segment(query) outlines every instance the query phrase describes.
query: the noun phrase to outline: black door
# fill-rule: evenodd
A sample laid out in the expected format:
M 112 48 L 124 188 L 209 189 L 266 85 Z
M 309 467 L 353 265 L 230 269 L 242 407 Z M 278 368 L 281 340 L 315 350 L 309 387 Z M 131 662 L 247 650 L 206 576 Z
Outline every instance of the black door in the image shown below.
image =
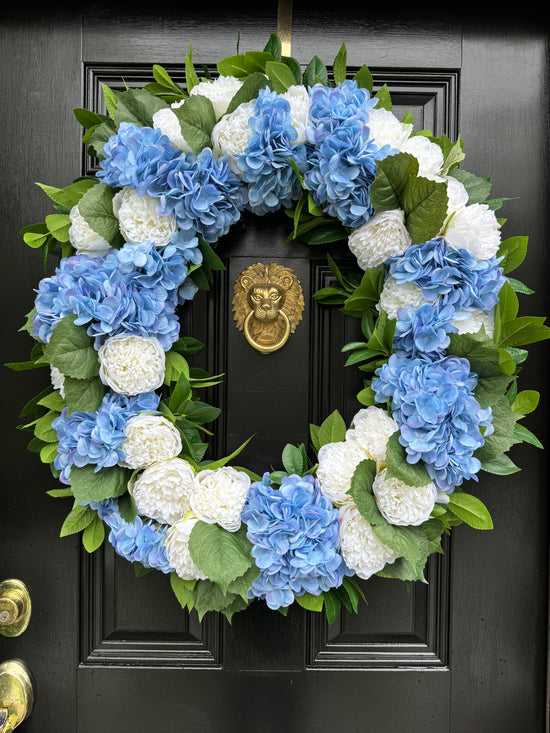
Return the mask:
M 544 730 L 547 605 L 547 508 L 544 453 L 528 446 L 517 449 L 513 459 L 524 469 L 519 476 L 483 476 L 478 494 L 490 509 L 496 528 L 489 533 L 458 527 L 441 555 L 430 561 L 426 586 L 374 578 L 362 584 L 368 603 L 357 616 L 344 611 L 330 627 L 320 615 L 293 608 L 286 618 L 256 603 L 229 624 L 223 617 L 182 613 L 164 577 L 157 572 L 136 579 L 130 564 L 115 556 L 108 545 L 90 557 L 81 550 L 78 537 L 57 538 L 67 508 L 44 493 L 57 486 L 46 467 L 26 451 L 27 436 L 15 430 L 22 405 L 45 386 L 43 371 L 15 374 L 4 370 L 4 389 L 0 575 L 22 579 L 30 587 L 34 608 L 30 626 L 23 636 L 0 641 L 0 660 L 22 658 L 33 673 L 37 699 L 32 714 L 20 729 L 45 733 L 217 731 L 404 731 L 495 732 Z M 3 133 L 3 362 L 27 359 L 28 335 L 17 331 L 32 306 L 33 290 L 44 273 L 36 254 L 22 243 L 18 230 L 50 213 L 49 203 L 34 181 L 62 187 L 89 170 L 73 108 L 82 106 L 102 112 L 102 82 L 116 89 L 150 82 L 152 63 L 162 64 L 177 78 L 183 77 L 185 56 L 192 40 L 195 64 L 212 66 L 221 58 L 235 53 L 238 36 L 241 50 L 261 49 L 278 24 L 275 3 L 256 9 L 241 6 L 219 11 L 163 8 L 152 12 L 82 7 L 82 14 L 61 10 L 35 11 L 32 17 L 14 12 L 2 21 Z M 292 12 L 292 55 L 304 65 L 316 54 L 329 65 L 345 40 L 351 74 L 366 62 L 378 87 L 387 82 L 397 115 L 413 110 L 415 126 L 467 141 L 468 170 L 482 177 L 492 175 L 494 196 L 513 197 L 506 207 L 508 234 L 529 234 L 531 251 L 520 276 L 536 292 L 528 298 L 530 313 L 548 311 L 546 233 L 548 199 L 546 106 L 547 40 L 542 31 L 523 24 L 467 23 L 453 17 L 387 19 L 362 9 L 330 9 L 295 1 Z M 353 339 L 355 325 L 336 310 L 314 304 L 311 294 L 332 281 L 325 248 L 284 243 L 289 230 L 284 215 L 247 219 L 233 229 L 218 250 L 227 268 L 217 273 L 214 287 L 194 302 L 189 329 L 208 346 L 195 363 L 227 376 L 210 397 L 224 410 L 215 427 L 214 454 L 226 455 L 254 433 L 255 437 L 238 461 L 257 471 L 268 464 L 277 468 L 285 442 L 308 442 L 308 427 L 338 408 L 348 421 L 356 408 L 357 375 L 345 367 L 341 346 Z M 283 350 L 267 357 L 252 350 L 235 326 L 231 306 L 233 283 L 249 263 L 273 260 L 292 268 L 302 283 L 306 304 L 303 320 Z M 548 351 L 537 345 L 522 378 L 527 388 L 543 388 Z M 545 442 L 544 388 L 542 408 L 526 425 Z M 350 255 L 340 246 L 329 251 L 344 268 Z

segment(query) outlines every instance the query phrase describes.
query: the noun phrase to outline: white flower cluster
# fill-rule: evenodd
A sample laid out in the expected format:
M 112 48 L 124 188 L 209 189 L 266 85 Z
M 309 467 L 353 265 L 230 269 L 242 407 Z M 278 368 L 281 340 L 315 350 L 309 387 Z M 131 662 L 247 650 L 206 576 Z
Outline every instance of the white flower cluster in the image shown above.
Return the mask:
M 115 392 L 130 396 L 153 391 L 157 389 L 163 384 L 165 367 L 165 351 L 156 337 L 144 337 L 122 334 L 108 338 L 98 351 L 100 366 L 99 374 L 101 381 Z
M 340 508 L 340 534 L 342 554 L 346 563 L 359 577 L 366 579 L 397 559 L 398 555 L 379 540 L 370 524 L 360 513 L 352 497 L 348 493 L 355 470 L 361 461 L 371 458 L 376 464 L 376 474 L 373 484 L 373 494 L 380 512 L 390 524 L 402 526 L 418 526 L 429 518 L 439 495 L 433 483 L 420 487 L 412 487 L 393 477 L 386 477 L 386 448 L 390 436 L 398 430 L 398 424 L 382 408 L 371 406 L 358 411 L 352 421 L 352 428 L 348 430 L 344 441 L 327 444 L 321 447 L 318 454 L 319 464 L 316 475 L 322 492 L 334 505 Z
M 123 188 L 113 197 L 113 214 L 118 218 L 120 231 L 125 241 L 136 245 L 146 241 L 151 241 L 157 246 L 163 246 L 169 243 L 177 228 L 175 218 L 170 214 L 162 216 L 157 213 L 157 199 L 147 195 L 139 195 L 135 189 L 129 188 Z
M 413 134 L 413 124 L 403 124 L 390 110 L 374 109 L 369 112 L 368 124 L 371 137 L 379 146 L 390 145 L 392 154 L 406 152 L 418 159 L 418 176 L 445 183 L 447 188 L 448 205 L 446 218 L 439 235 L 444 237 L 450 247 L 468 249 L 479 259 L 487 259 L 496 254 L 500 245 L 500 226 L 494 212 L 485 204 L 480 203 L 468 204 L 468 194 L 462 183 L 452 176 L 448 176 L 443 173 L 444 157 L 441 147 L 422 134 Z M 399 210 L 376 213 L 369 221 L 351 232 L 348 241 L 349 247 L 362 269 L 377 267 L 391 257 L 403 254 L 412 242 L 404 224 L 404 212 Z

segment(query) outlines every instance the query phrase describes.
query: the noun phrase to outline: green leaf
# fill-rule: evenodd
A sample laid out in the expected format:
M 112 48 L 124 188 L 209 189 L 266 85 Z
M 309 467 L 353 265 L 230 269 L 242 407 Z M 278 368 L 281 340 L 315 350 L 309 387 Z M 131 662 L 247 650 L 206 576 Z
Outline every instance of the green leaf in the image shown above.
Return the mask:
M 250 74 L 257 72 L 265 73 L 267 63 L 274 60 L 273 56 L 267 52 L 247 52 L 244 54 L 239 54 L 225 58 L 217 63 L 217 67 L 221 76 L 234 76 L 240 79 L 243 79 Z
M 527 253 L 528 241 L 528 237 L 524 236 L 515 236 L 502 241 L 498 250 L 497 257 L 505 257 L 499 265 L 503 269 L 504 275 L 517 268 L 523 261 Z
M 414 244 L 426 242 L 430 240 L 440 232 L 447 214 L 448 199 L 446 189 L 446 184 L 418 176 L 414 178 L 409 178 L 404 190 L 402 200 L 402 207 L 405 212 L 405 224 Z
M 113 119 L 117 128 L 122 122 L 133 123 L 139 127 L 146 126 L 153 127 L 153 115 L 161 109 L 169 107 L 166 102 L 144 90 L 139 88 L 126 90 L 118 95 L 117 107 L 113 115 Z
M 83 136 L 82 141 L 88 145 L 88 155 L 95 155 L 100 159 L 102 156 L 102 151 L 105 144 L 111 136 L 117 134 L 117 129 L 113 120 L 109 119 L 93 127 L 89 128 Z
M 393 477 L 398 479 L 408 486 L 420 487 L 428 485 L 431 481 L 426 469 L 422 461 L 413 464 L 408 462 L 406 450 L 399 442 L 399 431 L 395 431 L 389 438 L 386 448 L 386 458 L 387 478 Z
M 65 242 L 69 241 L 69 230 L 71 223 L 69 216 L 64 214 L 50 214 L 45 217 L 45 222 L 49 232 L 58 242 Z
M 194 603 L 193 590 L 196 584 L 196 580 L 185 580 L 179 577 L 175 571 L 170 574 L 170 584 L 173 592 L 181 606 L 184 609 L 192 610 Z
M 499 346 L 517 347 L 541 341 L 550 338 L 550 327 L 544 325 L 545 317 L 527 316 L 523 316 L 502 324 L 500 330 L 500 338 L 498 342 Z
M 54 498 L 68 498 L 73 496 L 71 489 L 67 487 L 62 489 L 54 489 L 46 491 L 46 494 Z
M 269 86 L 265 75 L 261 73 L 253 73 L 246 78 L 240 88 L 231 99 L 225 114 L 229 114 L 235 110 L 239 105 L 257 98 L 260 90 Z
M 414 575 L 414 580 L 424 580 L 424 568 L 431 549 L 425 531 L 422 526 L 416 527 L 410 526 L 404 527 L 381 523 L 373 526 L 373 531 L 381 542 L 407 560 L 411 567 Z
M 118 504 L 119 513 L 126 522 L 133 524 L 138 514 L 135 502 L 131 493 L 128 492 L 119 497 Z
M 333 624 L 336 620 L 341 610 L 341 601 L 334 589 L 329 590 L 331 591 L 323 593 L 324 601 L 325 614 L 329 625 Z
M 105 527 L 104 523 L 97 514 L 92 521 L 84 530 L 82 537 L 82 542 L 84 547 L 88 553 L 92 553 L 100 547 L 105 538 Z
M 416 177 L 418 170 L 418 160 L 409 153 L 397 153 L 377 162 L 377 169 L 370 193 L 372 204 L 376 211 L 385 211 L 398 209 L 402 206 L 401 202 L 404 190 L 411 177 Z
M 476 529 L 482 530 L 493 529 L 493 524 L 492 519 L 489 512 L 484 504 L 477 497 L 461 492 L 453 492 L 449 497 L 449 502 L 447 506 L 456 516 L 469 525 Z
M 271 54 L 275 61 L 281 61 L 282 49 L 282 44 L 280 39 L 278 35 L 272 32 L 263 50 L 265 52 Z
M 185 70 L 186 88 L 189 93 L 193 87 L 199 84 L 199 78 L 194 68 L 192 56 L 192 43 L 190 43 L 189 53 L 186 54 L 185 63 Z
M 126 492 L 131 472 L 127 469 L 117 466 L 101 469 L 96 472 L 94 464 L 81 467 L 72 466 L 69 477 L 70 483 L 76 502 L 96 502 L 120 496 Z
M 93 510 L 88 506 L 75 505 L 66 518 L 62 526 L 60 533 L 60 537 L 62 537 L 77 533 L 85 529 L 94 519 L 97 516 Z
M 38 182 L 36 183 L 49 197 L 52 200 L 59 205 L 64 207 L 71 208 L 79 202 L 88 189 L 98 184 L 98 180 L 91 178 L 84 178 L 64 188 L 58 188 L 46 185 Z
M 324 603 L 324 598 L 322 594 L 318 596 L 311 595 L 308 591 L 303 594 L 295 597 L 296 601 L 300 606 L 306 610 L 314 612 L 322 612 Z
M 544 447 L 540 441 L 531 431 L 524 426 L 520 424 L 516 424 L 514 427 L 514 434 L 519 441 L 528 443 L 543 450 Z
M 333 67 L 333 75 L 335 83 L 338 84 L 342 83 L 346 80 L 347 66 L 347 51 L 345 43 L 342 44 L 334 60 Z
M 375 499 L 372 493 L 372 486 L 376 473 L 376 463 L 369 459 L 365 459 L 358 464 L 352 477 L 350 488 L 347 493 L 352 497 L 361 515 L 372 525 L 373 525 L 387 522 L 379 512 Z
M 44 354 L 39 361 L 49 363 L 58 368 L 64 375 L 78 379 L 87 379 L 99 374 L 99 363 L 97 353 L 94 347 L 92 338 L 88 335 L 84 326 L 77 326 L 74 322 L 77 316 L 69 315 L 59 321 L 53 328 L 49 342 L 45 345 Z
M 105 394 L 106 390 L 105 386 L 97 376 L 89 379 L 76 379 L 66 376 L 64 380 L 65 403 L 69 413 L 80 411 L 90 413 L 94 413 L 99 407 Z
M 534 411 L 539 404 L 540 396 L 539 392 L 534 390 L 525 390 L 518 393 L 511 406 L 512 411 L 521 415 L 525 415 Z
M 189 97 L 184 104 L 179 107 L 172 109 L 180 124 L 182 135 L 193 152 L 198 155 L 202 149 L 211 145 L 211 136 L 213 128 L 217 120 L 212 102 L 207 97 L 196 94 Z
M 370 71 L 366 65 L 362 65 L 358 71 L 352 79 L 356 81 L 358 86 L 366 89 L 370 92 L 372 92 L 373 86 L 373 79 L 372 75 Z
M 359 403 L 367 407 L 375 404 L 375 394 L 371 386 L 367 386 L 357 393 L 356 398 Z
M 185 358 L 177 351 L 172 347 L 171 351 L 166 352 L 165 359 L 165 368 L 164 383 L 168 385 L 177 380 L 182 376 L 189 377 L 189 365 Z
M 474 452 L 474 456 L 480 460 L 483 466 L 490 460 L 508 451 L 510 447 L 518 442 L 514 432 L 515 425 L 520 415 L 513 412 L 506 396 L 501 396 L 498 400 L 494 401 L 491 407 L 493 419 L 494 432 L 485 438 L 484 445 L 479 448 Z
M 393 107 L 389 90 L 387 84 L 383 84 L 374 97 L 378 100 L 375 108 L 382 108 L 392 112 Z
M 92 230 L 112 245 L 120 236 L 119 223 L 113 211 L 113 198 L 115 194 L 114 190 L 104 183 L 100 183 L 95 186 L 89 188 L 79 201 L 79 211 Z
M 57 452 L 58 442 L 45 445 L 40 449 L 40 458 L 41 462 L 47 464 L 51 464 L 55 459 Z
M 337 410 L 334 410 L 322 423 L 319 428 L 319 440 L 320 446 L 330 443 L 345 441 L 347 427 L 342 417 Z
M 508 475 L 519 472 L 521 469 L 515 465 L 507 455 L 502 454 L 497 456 L 482 460 L 481 463 L 481 469 L 486 472 L 498 475 Z
M 105 83 L 101 83 L 101 86 L 107 111 L 111 118 L 114 116 L 117 107 L 118 99 L 118 93 L 109 88 Z
M 328 86 L 328 73 L 325 65 L 318 56 L 315 55 L 308 64 L 302 75 L 302 83 L 307 87 L 313 87 L 316 78 L 320 79 L 324 86 Z
M 38 419 L 34 428 L 34 435 L 40 440 L 46 443 L 56 443 L 58 440 L 57 434 L 54 428 L 52 428 L 52 421 L 60 414 L 56 412 L 50 411 Z
M 304 462 L 303 452 L 298 447 L 288 443 L 283 450 L 282 455 L 282 462 L 285 469 L 289 475 L 294 474 L 301 476 L 307 469 L 307 461 Z
M 476 203 L 480 203 L 486 200 L 490 193 L 491 187 L 491 177 L 481 178 L 475 175 L 461 169 L 455 169 L 448 174 L 463 184 L 468 194 L 468 204 L 471 205 Z
M 246 537 L 246 530 L 243 526 L 236 532 L 229 532 L 221 528 L 216 524 L 208 524 L 199 520 L 193 527 L 189 540 L 189 549 L 191 557 L 199 569 L 214 583 L 218 584 L 224 593 L 228 590 L 230 583 L 244 574 L 252 565 L 251 544 Z
M 278 93 L 283 93 L 287 91 L 289 87 L 295 85 L 296 81 L 294 75 L 288 66 L 284 63 L 272 61 L 268 61 L 265 66 L 265 72 L 272 83 L 274 91 Z
M 185 404 L 191 399 L 192 392 L 188 377 L 183 373 L 181 373 L 173 390 L 168 405 L 169 409 L 174 413 L 183 413 Z

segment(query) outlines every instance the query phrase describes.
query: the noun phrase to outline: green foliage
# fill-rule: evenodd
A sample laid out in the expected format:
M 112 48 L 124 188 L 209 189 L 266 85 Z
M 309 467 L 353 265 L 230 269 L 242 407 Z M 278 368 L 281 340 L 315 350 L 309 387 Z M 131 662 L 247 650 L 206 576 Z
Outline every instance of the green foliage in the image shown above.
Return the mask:
M 333 62 L 333 72 L 334 82 L 337 84 L 343 83 L 346 79 L 347 71 L 347 51 L 345 43 L 342 44 Z
M 399 431 L 395 431 L 389 438 L 386 449 L 386 458 L 387 478 L 393 477 L 398 479 L 408 486 L 425 486 L 431 482 L 429 475 L 422 461 L 415 463 L 410 463 L 407 459 L 407 455 L 406 450 L 399 441 Z
M 477 497 L 461 492 L 456 491 L 449 495 L 449 502 L 448 507 L 453 514 L 466 523 L 475 529 L 484 530 L 493 529 L 493 524 L 492 519 L 485 505 Z
M 179 122 L 182 135 L 193 152 L 198 155 L 204 147 L 211 147 L 211 135 L 213 128 L 216 123 L 216 117 L 212 102 L 206 97 L 199 95 L 191 95 L 182 106 L 172 109 Z
M 108 242 L 114 245 L 121 242 L 121 237 L 118 220 L 113 211 L 113 199 L 116 192 L 105 183 L 100 183 L 88 189 L 79 201 L 79 211 L 92 230 L 102 237 Z
M 96 514 L 88 526 L 84 530 L 82 534 L 82 542 L 85 549 L 88 553 L 92 553 L 98 549 L 102 545 L 105 538 L 105 525 L 101 518 Z
M 253 559 L 251 553 L 252 546 L 246 536 L 246 530 L 243 526 L 238 532 L 227 532 L 215 524 L 208 524 L 202 521 L 197 521 L 191 532 L 189 540 L 189 551 L 194 562 L 197 566 L 209 579 L 213 583 L 217 584 L 225 595 L 229 589 L 230 584 L 245 574 L 253 565 Z
M 128 469 L 117 466 L 106 468 L 96 472 L 94 464 L 81 467 L 72 466 L 70 473 L 70 484 L 77 503 L 90 502 L 97 502 L 121 496 L 127 491 L 128 483 L 131 473 Z
M 44 353 L 39 361 L 50 364 L 59 369 L 64 375 L 78 379 L 87 379 L 99 375 L 99 363 L 96 350 L 93 345 L 93 339 L 87 334 L 86 327 L 75 325 L 76 315 L 68 315 L 61 319 L 53 328 L 49 342 L 44 346 Z

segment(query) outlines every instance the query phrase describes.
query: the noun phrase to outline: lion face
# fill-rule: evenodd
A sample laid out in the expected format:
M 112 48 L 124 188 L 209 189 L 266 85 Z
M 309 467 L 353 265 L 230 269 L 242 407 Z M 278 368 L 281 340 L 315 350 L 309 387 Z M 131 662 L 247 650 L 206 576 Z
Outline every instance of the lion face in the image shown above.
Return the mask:
M 285 294 L 281 288 L 273 284 L 266 285 L 255 285 L 251 286 L 248 292 L 248 300 L 254 314 L 254 317 L 260 321 L 267 322 L 276 320 L 278 318 L 280 309 L 284 306 Z

